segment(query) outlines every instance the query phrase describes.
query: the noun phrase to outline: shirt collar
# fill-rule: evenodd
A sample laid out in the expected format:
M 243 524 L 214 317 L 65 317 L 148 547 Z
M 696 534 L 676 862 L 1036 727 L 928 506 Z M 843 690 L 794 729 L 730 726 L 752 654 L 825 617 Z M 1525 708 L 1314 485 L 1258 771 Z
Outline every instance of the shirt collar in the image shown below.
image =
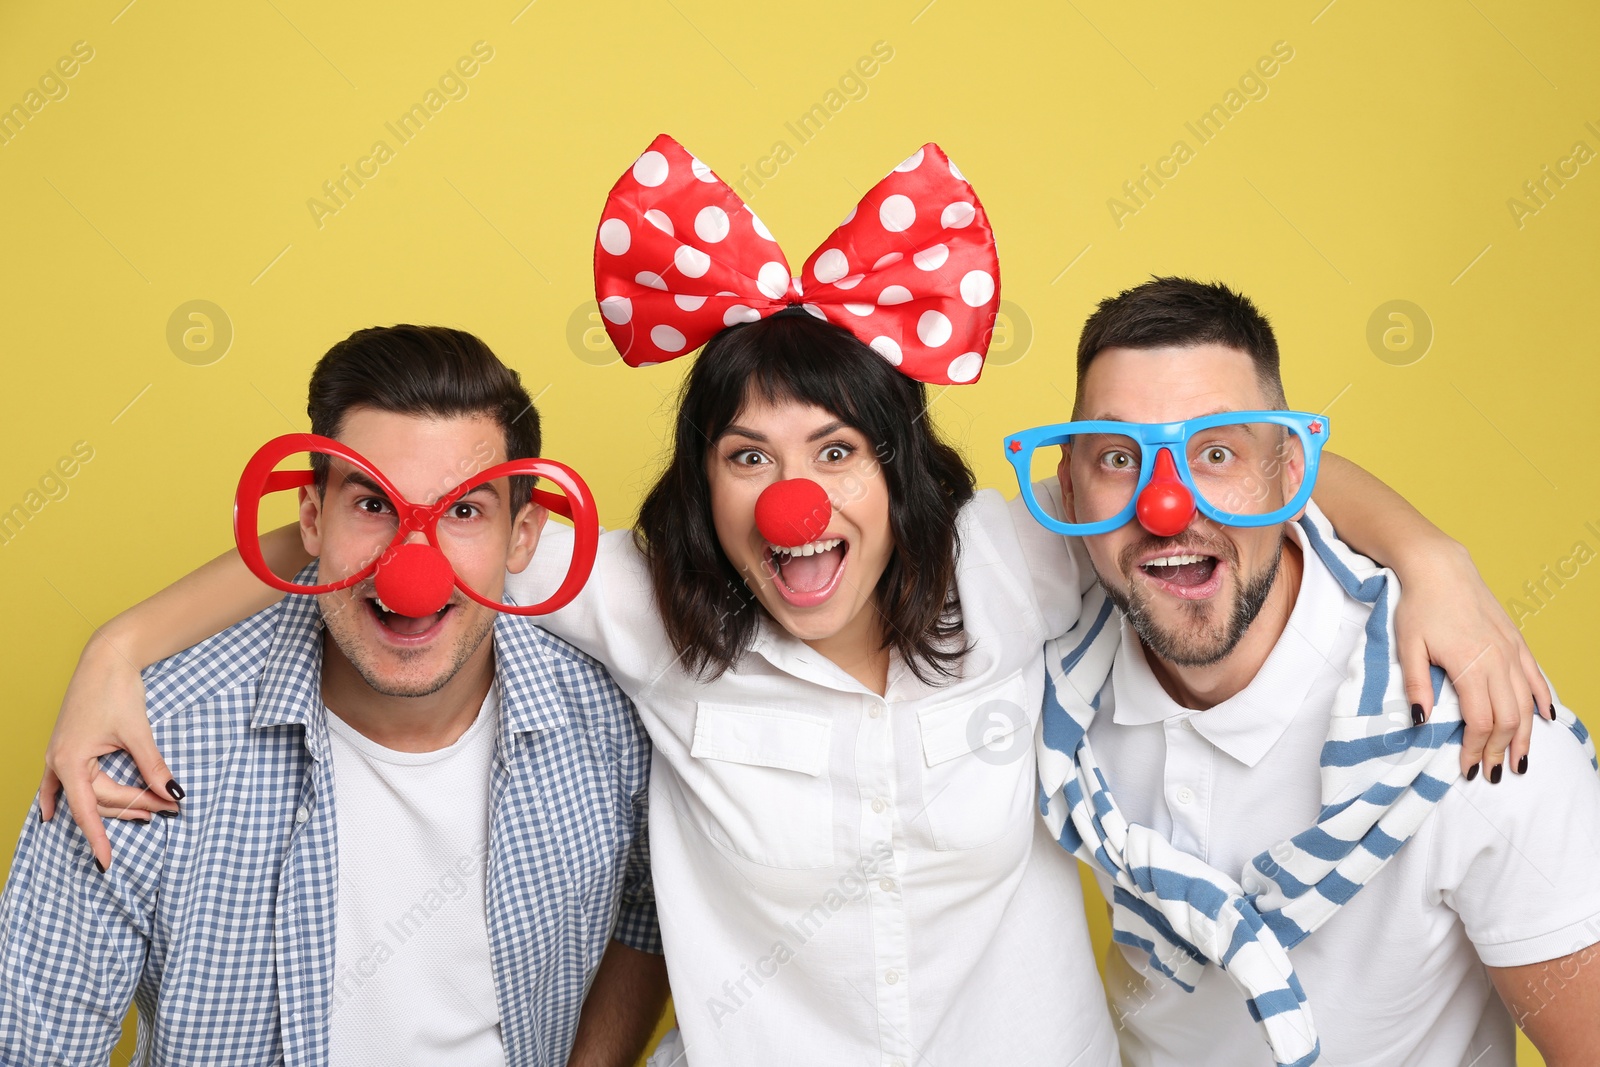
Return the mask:
M 328 753 L 328 739 L 320 692 L 323 622 L 316 597 L 288 593 L 276 607 L 278 619 L 266 659 L 250 726 L 255 729 L 297 724 L 305 727 L 305 743 L 314 760 L 322 761 Z M 315 584 L 318 564 L 314 561 L 295 576 L 298 583 Z
M 775 669 L 787 675 L 832 689 L 847 692 L 867 692 L 866 688 L 836 664 L 778 625 L 763 610 L 760 614 L 756 632 L 748 651 L 763 658 Z
M 1196 730 L 1211 743 L 1246 766 L 1253 767 L 1277 743 L 1299 712 L 1312 683 L 1328 664 L 1323 650 L 1333 647 L 1340 622 L 1342 591 L 1318 555 L 1310 549 L 1297 522 L 1285 526 L 1301 550 L 1303 565 L 1299 593 L 1284 631 L 1255 677 L 1240 693 L 1201 713 L 1181 706 L 1166 693 L 1150 668 L 1145 651 L 1133 627 L 1123 619 L 1120 646 L 1113 666 L 1114 722 L 1120 725 L 1147 725 L 1178 717 L 1188 717 Z
M 262 679 L 250 725 L 253 729 L 297 724 L 305 727 L 305 743 L 312 757 L 319 762 L 328 754 L 328 735 L 320 689 L 324 625 L 316 597 L 288 593 L 275 609 L 280 614 L 263 669 Z M 501 720 L 508 735 L 558 727 L 567 722 L 566 700 L 549 667 L 547 647 L 555 640 L 527 618 L 499 613 L 494 623 L 495 673 L 500 692 Z M 315 560 L 296 576 L 297 583 L 316 584 L 317 564 Z
M 580 654 L 561 646 L 531 618 L 498 612 L 494 628 L 495 673 L 500 692 L 501 724 L 506 735 L 558 728 L 568 722 L 567 698 L 556 678 L 555 665 Z

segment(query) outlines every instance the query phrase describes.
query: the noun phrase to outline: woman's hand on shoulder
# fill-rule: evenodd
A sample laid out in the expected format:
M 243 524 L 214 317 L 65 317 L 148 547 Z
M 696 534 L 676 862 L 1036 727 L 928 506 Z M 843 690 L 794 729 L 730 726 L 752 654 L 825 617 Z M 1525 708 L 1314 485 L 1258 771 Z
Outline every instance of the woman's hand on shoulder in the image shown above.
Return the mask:
M 63 790 L 73 818 L 88 839 L 97 863 L 108 869 L 112 858 L 103 818 L 147 821 L 155 814 L 177 814 L 183 792 L 155 744 L 146 709 L 145 693 L 139 669 L 117 650 L 112 640 L 99 634 L 87 645 L 71 678 L 45 756 L 45 769 L 39 791 L 41 818 L 47 822 L 55 816 L 58 792 Z M 122 785 L 103 773 L 99 757 L 120 750 L 130 753 L 149 788 Z

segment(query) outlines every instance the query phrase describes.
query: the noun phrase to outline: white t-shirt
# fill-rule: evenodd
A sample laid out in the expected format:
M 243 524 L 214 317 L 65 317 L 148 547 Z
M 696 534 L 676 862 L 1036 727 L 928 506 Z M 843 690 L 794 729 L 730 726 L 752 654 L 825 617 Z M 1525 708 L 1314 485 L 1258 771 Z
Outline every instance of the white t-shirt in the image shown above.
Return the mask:
M 1510 1067 L 1515 1061 L 1514 1026 L 1483 966 L 1517 966 L 1558 958 L 1600 941 L 1600 780 L 1568 727 L 1539 720 L 1535 724 L 1527 776 L 1507 772 L 1500 784 L 1459 781 L 1397 857 L 1330 920 L 1290 953 L 1321 1037 L 1324 1064 L 1349 1067 Z M 1123 623 L 1122 642 L 1088 738 L 1126 818 L 1166 834 L 1177 847 L 1238 878 L 1251 857 L 1315 823 L 1320 803 L 1319 759 L 1334 696 L 1370 611 L 1345 594 L 1295 524 L 1288 525 L 1306 560 L 1299 594 L 1284 632 L 1251 685 L 1229 700 L 1200 713 L 1180 707 L 1162 690 L 1131 627 Z M 1273 1060 L 1232 979 L 1210 967 L 1193 993 L 1186 993 L 1151 968 L 1143 951 L 1112 945 L 1106 974 L 1126 1063 L 1135 1067 L 1271 1067 Z
M 505 1067 L 486 921 L 485 878 L 489 848 L 490 787 L 499 708 L 497 686 L 492 686 L 473 723 L 452 745 L 429 753 L 398 752 L 379 745 L 328 711 L 337 833 L 338 875 L 335 966 L 329 1021 L 331 1067 L 426 1067 L 447 1063 L 454 1067 Z
M 603 534 L 594 576 L 574 602 L 541 623 L 603 662 L 635 703 L 655 746 L 650 792 L 650 835 L 655 893 L 677 1017 L 691 1067 L 873 1067 L 992 1064 L 1104 1067 L 1117 1061 L 1115 1041 L 1088 937 L 1075 861 L 1051 840 L 1037 815 L 1033 737 L 1043 694 L 1043 641 L 1068 627 L 1079 609 L 1078 571 L 1063 539 L 1043 531 L 1021 507 L 985 490 L 960 512 L 957 584 L 971 650 L 952 684 L 927 686 L 897 662 L 880 698 L 805 644 L 768 623 L 738 667 L 709 682 L 685 673 L 662 628 L 643 560 L 627 531 Z M 520 604 L 546 596 L 564 570 L 571 536 L 551 523 L 529 570 L 508 580 Z

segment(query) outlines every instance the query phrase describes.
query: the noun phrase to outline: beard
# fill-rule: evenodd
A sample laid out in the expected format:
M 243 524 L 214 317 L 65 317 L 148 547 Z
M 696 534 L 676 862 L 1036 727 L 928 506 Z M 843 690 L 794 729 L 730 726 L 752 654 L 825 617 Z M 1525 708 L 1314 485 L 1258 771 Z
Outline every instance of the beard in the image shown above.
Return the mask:
M 407 668 L 438 652 L 436 648 L 375 649 L 362 635 L 362 621 L 354 617 L 356 612 L 366 612 L 365 599 L 373 595 L 369 582 L 345 593 L 327 593 L 318 596 L 326 631 L 342 654 L 369 687 L 383 697 L 427 697 L 444 688 L 470 659 L 492 632 L 496 614 L 457 595 L 451 597 L 452 614 L 466 614 L 466 624 L 451 645 L 447 665 L 432 677 L 414 677 Z M 397 678 L 392 667 L 379 666 L 385 659 L 392 665 L 396 660 L 402 668 Z
M 1108 597 L 1130 623 L 1148 650 L 1163 660 L 1179 667 L 1194 668 L 1211 666 L 1231 654 L 1264 607 L 1277 578 L 1282 556 L 1282 542 L 1280 538 L 1270 562 L 1253 574 L 1240 576 L 1237 549 L 1223 537 L 1197 544 L 1186 544 L 1153 538 L 1127 547 L 1118 558 L 1126 588 L 1114 588 L 1096 569 L 1096 576 Z M 1210 601 L 1178 601 L 1176 605 L 1184 621 L 1176 628 L 1157 623 L 1152 608 L 1153 592 L 1133 580 L 1136 559 L 1157 546 L 1172 554 L 1187 552 L 1210 555 L 1227 563 L 1229 578 L 1221 596 Z M 1224 618 L 1216 618 L 1224 598 L 1232 599 Z

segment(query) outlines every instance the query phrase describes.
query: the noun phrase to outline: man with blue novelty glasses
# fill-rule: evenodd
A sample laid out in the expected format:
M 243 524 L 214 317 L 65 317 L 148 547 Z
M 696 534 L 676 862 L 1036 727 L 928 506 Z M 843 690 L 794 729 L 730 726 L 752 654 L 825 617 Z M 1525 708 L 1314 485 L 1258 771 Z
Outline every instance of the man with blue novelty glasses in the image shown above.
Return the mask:
M 1048 530 L 1082 537 L 1099 586 L 1086 592 L 1080 622 L 1046 649 L 1049 675 L 1037 744 L 1042 816 L 1059 843 L 1090 866 L 1111 907 L 1115 933 L 1106 972 L 1125 1063 L 1145 1067 L 1342 1064 L 1512 1067 L 1518 1024 L 1552 1065 L 1600 1063 L 1600 967 L 1584 966 L 1600 954 L 1600 785 L 1586 729 L 1559 701 L 1533 725 L 1531 747 L 1502 786 L 1501 762 L 1461 774 L 1461 708 L 1453 685 L 1435 668 L 1432 716 L 1408 707 L 1393 633 L 1401 591 L 1393 575 L 1342 544 L 1310 498 L 1329 424 L 1325 416 L 1287 410 L 1272 327 L 1249 300 L 1221 285 L 1159 277 L 1103 302 L 1082 331 L 1074 421 L 1005 437 L 1029 510 Z M 1056 486 L 1031 484 L 1034 454 L 1060 447 Z M 1534 751 L 1541 771 L 1525 774 Z

